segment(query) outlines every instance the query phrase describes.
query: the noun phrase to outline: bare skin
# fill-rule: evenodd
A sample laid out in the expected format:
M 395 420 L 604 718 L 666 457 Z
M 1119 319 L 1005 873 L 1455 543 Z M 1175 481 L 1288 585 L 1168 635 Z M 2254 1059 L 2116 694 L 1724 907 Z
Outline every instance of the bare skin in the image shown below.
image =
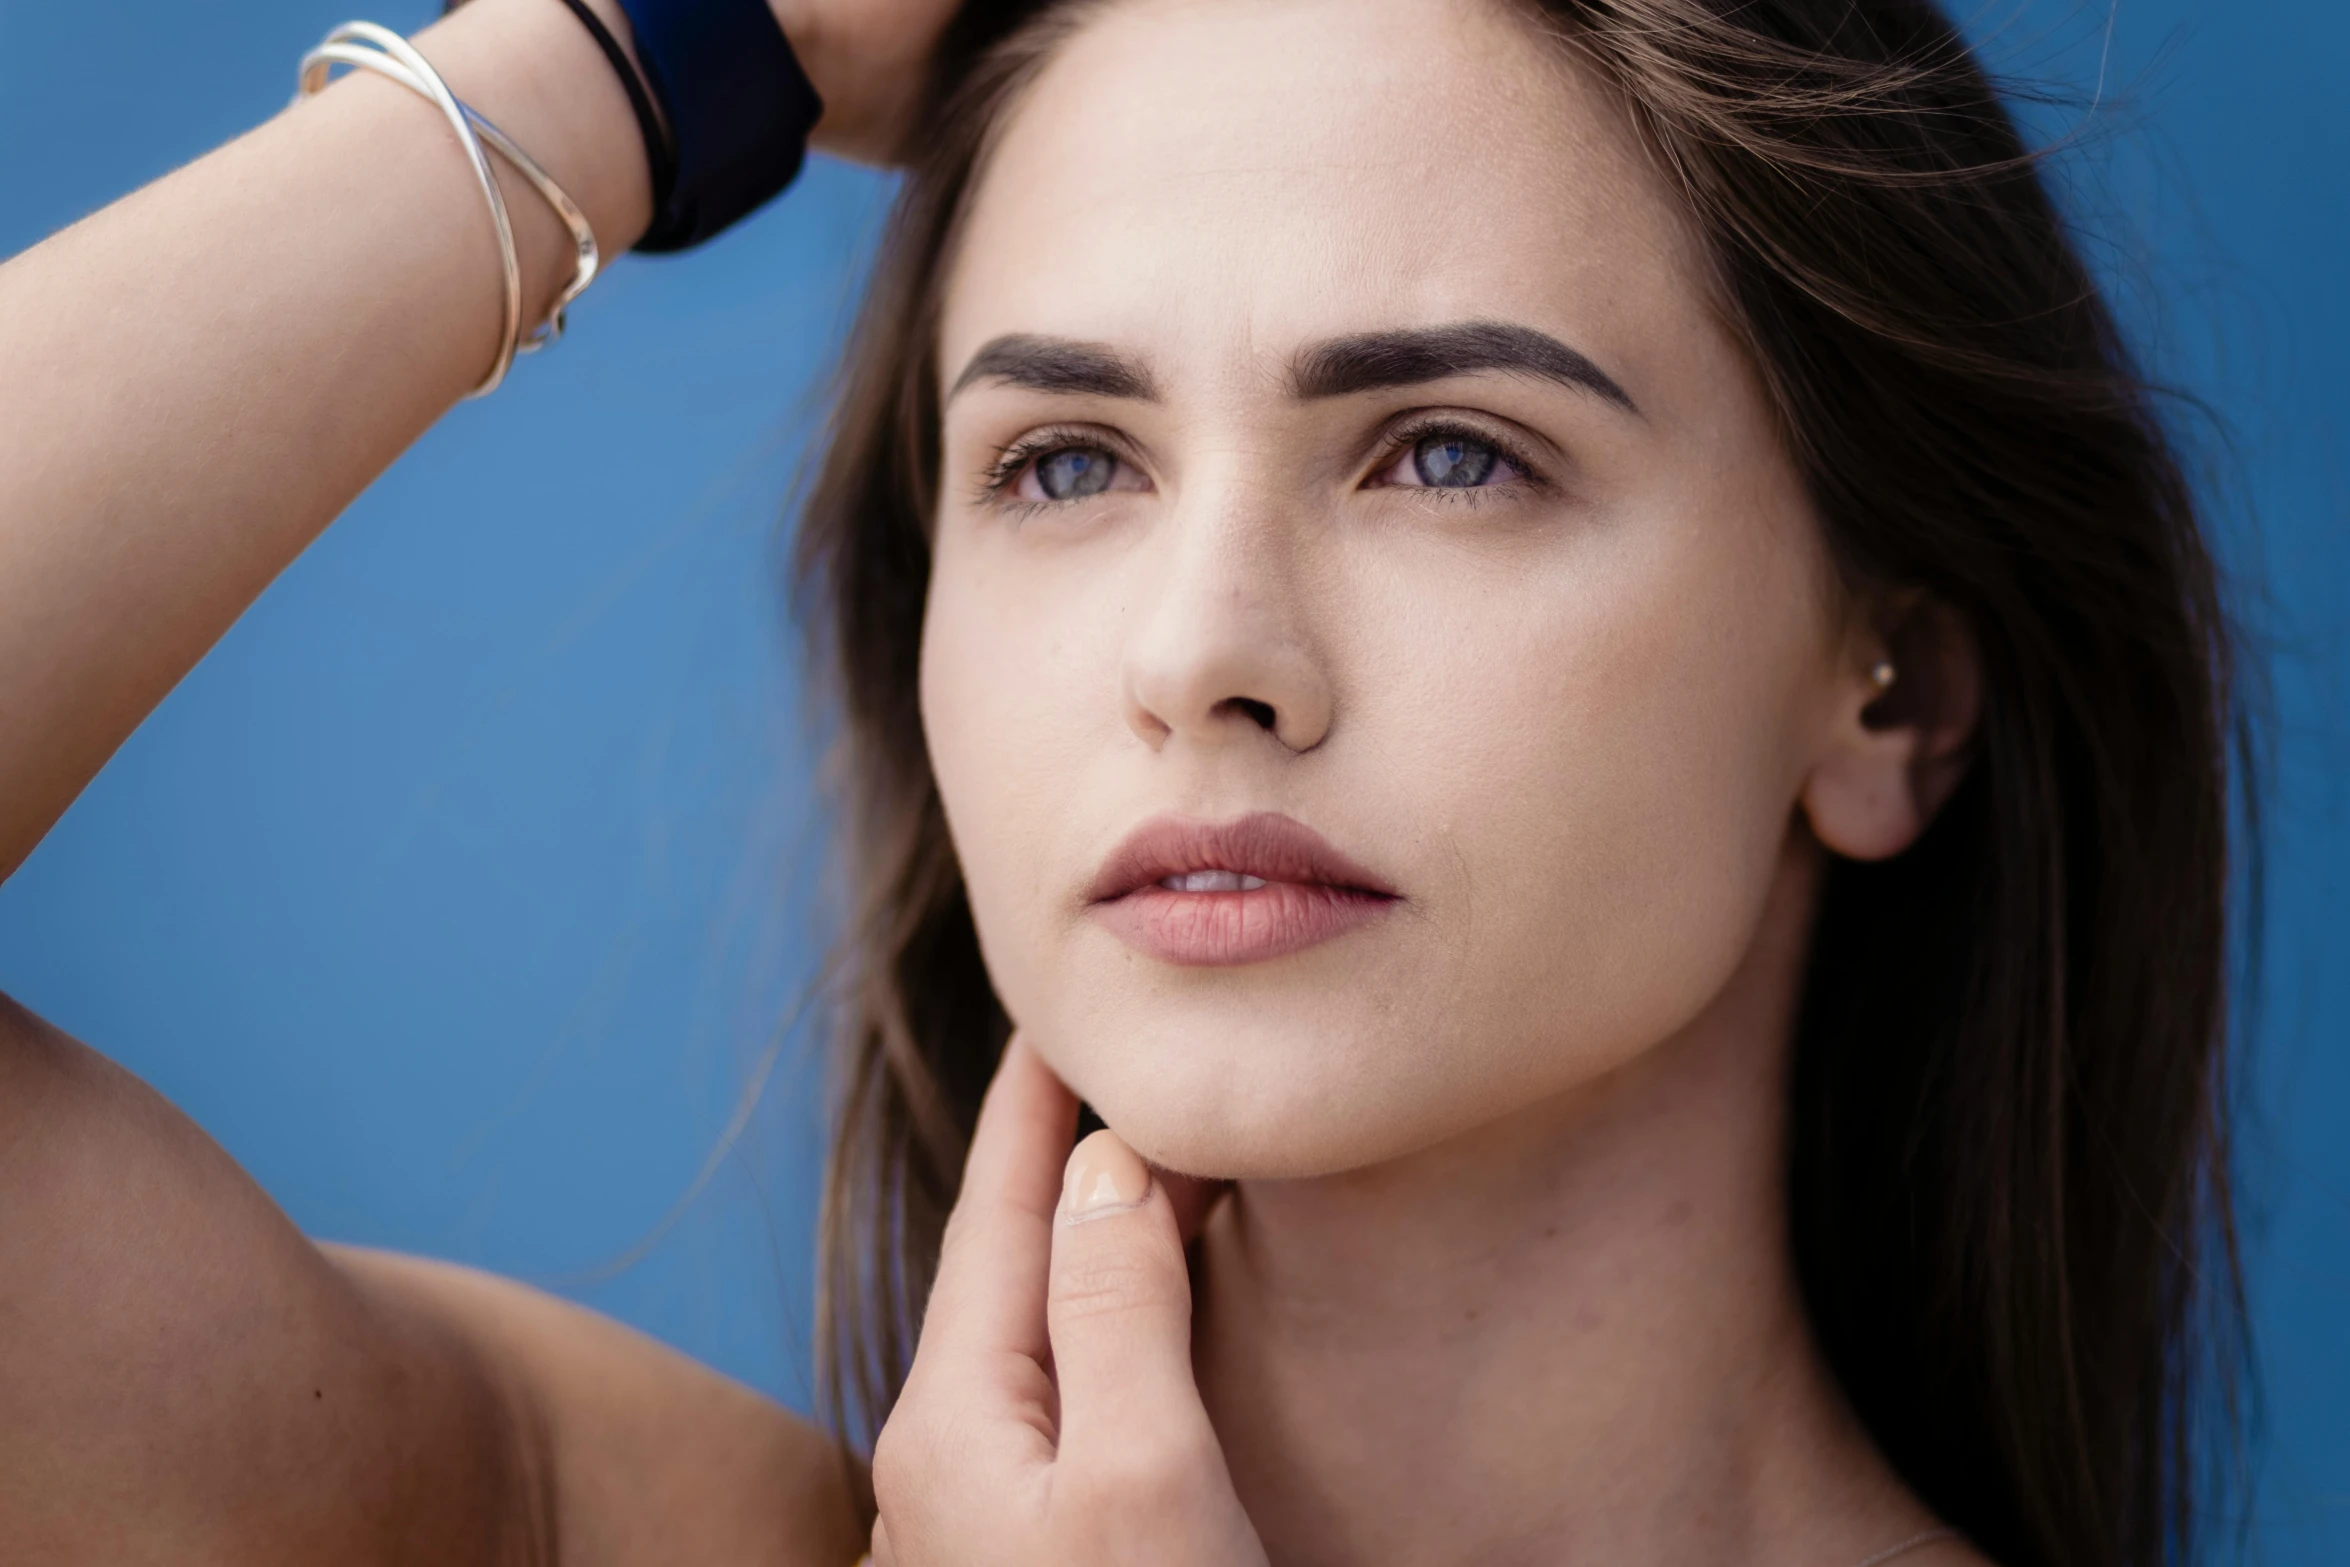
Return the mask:
M 945 296 L 939 356 L 944 455 L 921 675 L 926 736 L 993 980 L 1029 1047 L 1153 1163 L 1238 1182 L 1199 1245 L 1197 1316 L 1133 1307 L 1132 1381 L 1166 1433 L 1133 1489 L 1201 1522 L 1189 1543 L 1138 1560 L 1232 1560 L 1221 1532 L 1236 1505 L 1271 1561 L 1316 1564 L 1456 1561 L 1846 1567 L 1933 1526 L 1856 1425 L 1811 1342 L 1785 1241 L 1783 1081 L 1817 878 L 1826 853 L 1882 858 L 1912 842 L 1955 778 L 1975 699 L 1964 647 L 1912 642 L 1897 709 L 1877 677 L 1905 610 L 1842 587 L 1754 370 L 1726 326 L 1673 197 L 1607 92 L 1514 10 L 1468 0 L 1133 0 L 1102 12 L 1048 63 L 1002 130 Z M 1239 821 L 1273 811 L 1305 823 L 1391 898 L 1382 914 L 1334 939 L 1246 960 L 1142 938 L 1101 900 L 1100 867 L 1141 823 Z M 899 1563 L 941 1565 L 968 1407 L 922 1366 L 875 1463 L 884 1525 Z M 1004 1508 L 994 1560 L 1052 1559 L 1085 1520 Z M 1132 1226 L 1131 1270 L 1179 1301 L 1165 1222 L 1147 1206 L 1069 1235 Z M 1154 908 L 1247 919 L 1247 890 L 1160 886 Z M 1446 491 L 1425 467 L 1428 440 L 1473 477 Z M 1972 1561 L 1947 1540 L 1909 1562 Z
M 1015 114 L 982 189 L 941 330 L 946 378 L 1006 335 L 1082 339 L 1148 369 L 1149 396 L 1044 389 L 995 374 L 951 386 L 922 692 L 927 732 L 996 984 L 1022 1028 L 984 1112 L 911 1381 L 874 1458 L 882 1567 L 1603 1560 L 1615 1567 L 1845 1567 L 1933 1525 L 1853 1422 L 1807 1335 L 1783 1238 L 1781 1077 L 1819 864 L 1903 849 L 1956 780 L 1974 705 L 1966 650 L 1908 634 L 1907 701 L 1889 712 L 1870 673 L 1913 608 L 1840 591 L 1752 374 L 1722 328 L 1673 207 L 1609 106 L 1550 43 L 1479 0 L 1125 0 L 1081 27 Z M 0 1004 L 0 1558 L 51 1561 L 848 1563 L 863 1546 L 829 1449 L 781 1409 L 594 1315 L 459 1268 L 313 1245 L 191 1123 L 95 1053 Z M 296 553 L 481 374 L 499 321 L 488 236 L 446 134 L 397 87 L 358 78 L 0 268 L 0 873 L 16 866 L 129 732 Z M 1400 913 L 1307 952 L 1220 970 L 1160 963 L 1104 933 L 1081 889 L 1108 845 L 1150 812 L 1296 814 L 1397 887 Z M 446 74 L 565 182 L 615 252 L 646 222 L 645 170 L 625 101 L 576 23 L 542 0 L 479 0 L 420 40 Z M 942 2 L 776 0 L 846 151 L 894 149 Z M 1499 318 L 1574 344 L 1627 395 L 1489 367 L 1367 393 L 1300 394 L 1296 367 L 1333 337 Z M 1527 447 L 1471 505 L 1418 494 L 1402 422 L 1430 413 Z M 1043 448 L 990 489 L 1006 448 L 1046 429 L 1115 462 L 1117 482 L 1073 505 L 1027 497 Z M 515 186 L 534 315 L 563 281 L 560 229 Z M 1068 1154 L 1077 1089 L 1119 1128 Z M 1980 1563 L 1961 1541 L 1905 1555 L 1917 1567 Z M 1202 1222 L 1205 1192 L 1167 1168 L 1237 1182 Z
M 619 1562 L 669 1560 L 840 1564 L 856 1555 L 860 1536 L 829 1445 L 778 1407 L 619 1326 L 517 1286 L 453 1268 L 312 1245 L 202 1132 L 135 1080 L 13 1006 L 0 1009 L 0 1560 L 53 1562 Z M 427 110 L 394 84 L 359 76 L 1 266 L 0 270 L 0 820 L 0 875 L 13 871 L 112 752 L 236 617 L 350 500 L 480 377 L 500 326 L 495 252 L 453 143 Z M 624 95 L 586 32 L 561 7 L 532 0 L 479 0 L 417 40 L 453 85 L 538 157 L 586 210 L 607 256 L 627 249 L 648 219 L 646 163 Z M 951 8 L 941 0 L 856 5 L 797 0 L 777 9 L 830 108 L 822 136 L 845 151 L 893 146 L 911 96 L 907 70 Z M 568 241 L 537 196 L 504 169 L 533 320 L 565 279 Z
M 619 1563 L 673 1560 L 835 1565 L 854 1557 L 857 1536 L 827 1443 L 762 1398 L 612 1322 L 499 1279 L 444 1265 L 312 1244 L 193 1123 L 104 1059 L 0 1002 L 0 1189 L 8 1194 L 0 1299 L 9 1327 L 0 1367 L 0 1557 L 49 1563 Z
M 228 146 L 14 258 L 0 272 L 0 341 L 10 346 L 0 397 L 0 795 L 0 877 L 12 873 L 118 745 L 260 592 L 361 490 L 480 379 L 501 328 L 497 257 L 481 204 L 452 138 L 405 89 L 359 72 Z M 626 251 L 649 221 L 649 180 L 638 131 L 621 88 L 585 30 L 559 6 L 537 0 L 478 0 L 418 36 L 449 82 L 539 159 L 585 210 L 607 257 Z M 869 156 L 893 147 L 915 91 L 915 68 L 952 7 L 947 0 L 785 0 L 776 7 L 828 109 L 819 144 Z M 499 164 L 521 256 L 527 319 L 538 320 L 570 274 L 569 239 L 544 201 Z M 605 19 L 626 36 L 616 3 L 597 0 Z

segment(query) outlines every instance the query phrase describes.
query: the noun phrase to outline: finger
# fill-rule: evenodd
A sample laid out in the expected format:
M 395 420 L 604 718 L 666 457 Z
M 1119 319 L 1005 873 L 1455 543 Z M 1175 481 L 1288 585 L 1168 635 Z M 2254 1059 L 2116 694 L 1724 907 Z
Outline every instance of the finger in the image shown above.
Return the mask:
M 1047 1314 L 1061 1407 L 1060 1462 L 1094 1451 L 1127 1453 L 1164 1442 L 1193 1442 L 1205 1430 L 1206 1418 L 1193 1376 L 1190 1352 L 1191 1297 L 1181 1236 L 1166 1187 L 1114 1133 L 1106 1130 L 1089 1136 L 1069 1157 L 1061 1211 L 1053 1238 Z
M 876 1516 L 869 1551 L 858 1567 L 896 1567 L 896 1559 L 889 1546 L 885 1520 Z
M 958 1200 L 950 1218 L 917 1355 L 917 1364 L 1011 1350 L 1041 1361 L 1048 1352 L 1044 1315 L 1046 1285 L 1062 1168 L 1076 1120 L 1077 1100 L 1017 1036 L 1008 1046 L 980 1110 Z

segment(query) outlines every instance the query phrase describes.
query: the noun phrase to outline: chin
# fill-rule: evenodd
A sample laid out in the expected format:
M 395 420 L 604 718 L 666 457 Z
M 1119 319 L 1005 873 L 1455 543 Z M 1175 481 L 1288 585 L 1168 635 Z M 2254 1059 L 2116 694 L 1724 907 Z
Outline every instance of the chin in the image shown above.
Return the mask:
M 1736 971 L 1748 933 L 1736 918 L 1685 921 L 1665 939 L 1635 939 L 1664 922 L 1654 917 L 1580 921 L 1572 907 L 1481 927 L 1477 942 L 1453 938 L 1428 919 L 1394 918 L 1277 960 L 1225 966 L 1183 966 L 1148 957 L 1089 922 L 1049 931 L 1005 921 L 1018 936 L 988 943 L 991 921 L 979 921 L 991 973 L 1030 1046 L 1143 1158 L 1177 1173 L 1211 1179 L 1298 1179 L 1337 1175 L 1409 1157 L 1598 1083 L 1684 1029 Z
M 1412 1153 L 1519 1107 L 1530 1089 L 1483 1050 L 1426 1026 L 1431 1020 L 1392 1009 L 1360 986 L 1264 989 L 1229 982 L 1177 997 L 1138 994 L 1132 989 L 1065 997 L 1023 1033 L 1069 1085 L 1146 1160 L 1177 1173 L 1211 1179 L 1295 1179 L 1342 1173 Z

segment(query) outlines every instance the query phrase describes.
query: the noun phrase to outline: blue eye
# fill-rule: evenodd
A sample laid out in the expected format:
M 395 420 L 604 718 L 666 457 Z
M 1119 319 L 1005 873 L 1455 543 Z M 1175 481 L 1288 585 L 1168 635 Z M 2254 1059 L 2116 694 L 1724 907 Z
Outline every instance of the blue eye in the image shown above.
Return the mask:
M 1062 501 L 1083 498 L 1101 493 L 1109 487 L 1116 470 L 1117 458 L 1100 448 L 1066 447 L 1048 453 L 1037 459 L 1033 470 L 1038 488 L 1047 500 Z
M 1423 485 L 1438 488 L 1474 488 L 1486 485 L 1500 461 L 1500 453 L 1491 445 L 1464 434 L 1441 432 L 1422 437 L 1412 449 L 1411 458 L 1414 472 Z

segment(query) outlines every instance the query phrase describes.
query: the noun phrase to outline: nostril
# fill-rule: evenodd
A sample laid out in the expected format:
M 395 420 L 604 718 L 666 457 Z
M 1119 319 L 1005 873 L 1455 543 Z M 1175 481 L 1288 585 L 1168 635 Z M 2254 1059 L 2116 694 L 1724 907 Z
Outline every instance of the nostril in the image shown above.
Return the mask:
M 1234 698 L 1229 700 L 1229 704 L 1245 715 L 1259 727 L 1270 732 L 1276 728 L 1276 711 L 1271 704 L 1254 699 Z

